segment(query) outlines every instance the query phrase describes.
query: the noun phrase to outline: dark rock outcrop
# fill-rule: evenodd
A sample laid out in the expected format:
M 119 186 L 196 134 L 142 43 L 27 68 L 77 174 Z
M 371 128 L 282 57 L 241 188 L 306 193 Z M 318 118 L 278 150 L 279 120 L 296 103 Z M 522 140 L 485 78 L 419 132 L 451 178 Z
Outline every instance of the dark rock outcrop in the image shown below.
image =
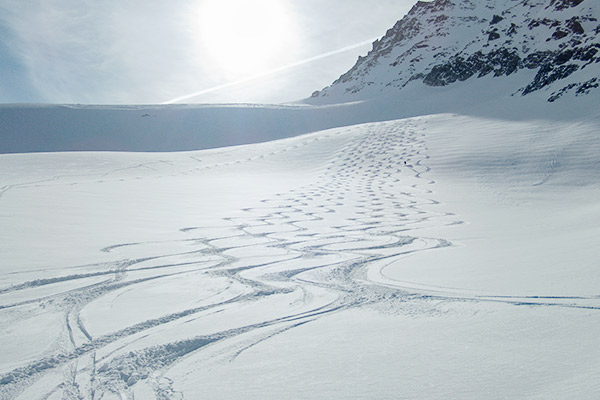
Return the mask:
M 522 70 L 536 70 L 533 80 L 530 73 L 525 75 L 523 86 L 514 88 L 511 93 L 526 95 L 543 90 L 548 92 L 547 99 L 552 102 L 570 92 L 580 96 L 598 87 L 598 81 L 591 81 L 588 71 L 578 80 L 579 73 L 587 68 L 595 68 L 600 59 L 600 25 L 595 14 L 599 7 L 591 3 L 598 0 L 549 0 L 545 1 L 491 0 L 480 2 L 473 0 L 435 0 L 431 2 L 420 1 L 380 39 L 373 43 L 373 49 L 330 86 L 312 95 L 317 98 L 327 96 L 331 93 L 373 96 L 382 91 L 401 90 L 410 83 L 420 81 L 427 85 L 436 87 L 449 85 L 469 79 L 490 76 L 497 78 L 517 74 Z

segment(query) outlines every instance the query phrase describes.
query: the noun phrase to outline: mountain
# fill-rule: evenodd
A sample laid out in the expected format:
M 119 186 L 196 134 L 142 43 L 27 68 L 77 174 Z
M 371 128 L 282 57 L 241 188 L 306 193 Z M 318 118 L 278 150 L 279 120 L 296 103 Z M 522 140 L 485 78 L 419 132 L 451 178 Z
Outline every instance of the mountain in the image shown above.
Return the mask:
M 473 79 L 490 78 L 504 80 L 500 94 L 511 96 L 538 96 L 550 102 L 569 97 L 586 95 L 600 86 L 598 68 L 600 44 L 600 2 L 593 0 L 437 0 L 430 2 L 420 1 L 379 40 L 374 42 L 372 50 L 330 86 L 313 94 L 309 102 L 318 104 L 372 98 L 385 94 L 401 92 L 411 85 L 442 87 Z

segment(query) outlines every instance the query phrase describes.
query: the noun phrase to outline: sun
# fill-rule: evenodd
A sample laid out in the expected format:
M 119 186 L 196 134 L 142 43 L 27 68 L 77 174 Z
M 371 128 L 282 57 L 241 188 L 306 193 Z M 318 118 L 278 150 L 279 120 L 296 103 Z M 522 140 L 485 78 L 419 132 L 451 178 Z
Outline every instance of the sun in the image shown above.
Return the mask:
M 201 45 L 206 56 L 205 63 L 209 63 L 228 79 L 233 79 L 260 73 L 276 65 L 276 61 L 289 49 L 293 38 L 291 18 L 283 0 L 204 0 L 200 8 L 199 31 Z

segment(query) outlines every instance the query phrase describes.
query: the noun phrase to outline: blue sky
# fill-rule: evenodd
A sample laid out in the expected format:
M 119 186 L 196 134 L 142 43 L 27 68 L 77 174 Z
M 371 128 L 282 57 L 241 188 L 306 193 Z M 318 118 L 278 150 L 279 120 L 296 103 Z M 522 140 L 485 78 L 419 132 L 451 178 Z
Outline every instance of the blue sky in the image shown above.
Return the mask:
M 0 103 L 36 102 L 43 103 L 137 104 L 161 103 L 176 100 L 189 103 L 242 102 L 276 103 L 298 100 L 327 85 L 352 66 L 357 57 L 371 49 L 365 42 L 381 36 L 411 8 L 415 0 L 177 0 L 165 1 L 153 0 L 0 0 Z

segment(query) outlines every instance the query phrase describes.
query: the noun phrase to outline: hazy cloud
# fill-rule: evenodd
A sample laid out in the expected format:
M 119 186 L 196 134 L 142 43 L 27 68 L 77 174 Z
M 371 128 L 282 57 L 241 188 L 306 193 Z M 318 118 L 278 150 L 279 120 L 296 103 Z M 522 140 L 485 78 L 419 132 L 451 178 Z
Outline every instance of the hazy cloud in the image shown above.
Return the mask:
M 10 75 L 12 84 L 4 83 L 0 86 L 0 102 L 33 101 L 63 103 L 156 103 L 226 84 L 231 81 L 248 77 L 227 75 L 218 69 L 202 44 L 199 14 L 203 0 L 144 1 L 140 0 L 117 1 L 55 0 L 3 0 L 0 4 L 0 66 L 3 70 L 3 79 Z M 265 70 L 279 70 L 270 76 L 202 97 L 192 101 L 284 101 L 304 97 L 328 84 L 352 65 L 358 55 L 367 51 L 369 46 L 304 64 L 298 62 L 381 35 L 407 12 L 413 1 L 385 0 L 370 2 L 358 0 L 282 0 L 294 19 L 294 44 L 287 47 Z M 299 65 L 284 71 L 278 68 L 295 63 Z

